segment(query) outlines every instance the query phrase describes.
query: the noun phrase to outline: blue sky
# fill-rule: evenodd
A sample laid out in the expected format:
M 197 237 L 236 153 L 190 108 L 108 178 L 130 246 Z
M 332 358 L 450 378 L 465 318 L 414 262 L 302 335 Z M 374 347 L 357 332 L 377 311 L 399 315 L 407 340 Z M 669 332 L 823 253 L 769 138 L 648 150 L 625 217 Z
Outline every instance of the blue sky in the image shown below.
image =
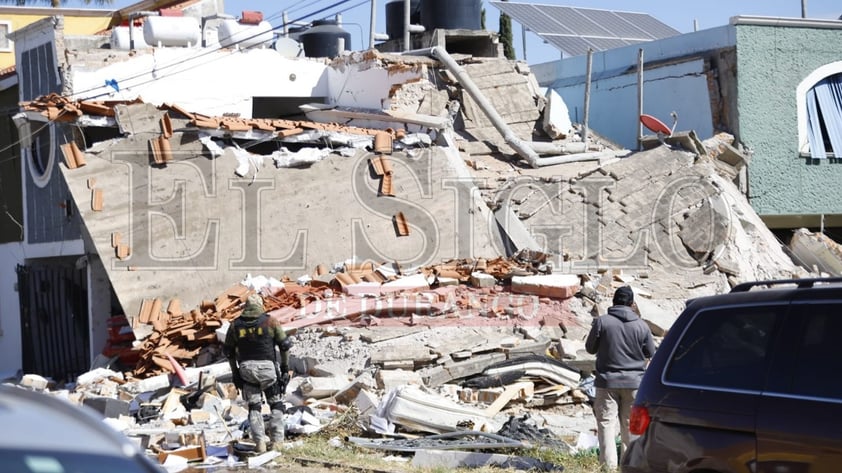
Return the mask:
M 801 17 L 801 0 L 698 0 L 694 1 L 680 0 L 645 0 L 641 1 L 619 0 L 540 0 L 531 3 L 538 3 L 647 13 L 682 32 L 692 32 L 695 19 L 701 30 L 727 24 L 730 17 L 740 15 L 753 15 L 783 17 Z M 226 13 L 239 16 L 243 10 L 259 10 L 274 25 L 281 24 L 281 12 L 287 10 L 290 19 L 296 19 L 334 4 L 340 0 L 225 0 Z M 358 49 L 368 45 L 368 37 L 370 13 L 370 1 L 343 13 L 343 23 L 352 36 L 353 49 Z M 527 62 L 532 64 L 550 61 L 559 58 L 558 51 L 527 31 Z M 837 0 L 807 0 L 807 13 L 809 18 L 835 19 L 842 15 L 842 4 Z M 488 29 L 496 31 L 498 26 L 499 10 L 483 1 L 487 14 L 486 24 Z M 388 0 L 377 0 L 377 32 L 385 32 L 385 5 Z M 362 0 L 350 0 L 341 6 L 332 8 L 308 20 L 322 18 L 353 5 L 359 4 Z M 515 48 L 519 59 L 523 59 L 520 24 L 514 23 Z M 116 0 L 110 6 L 117 8 L 132 4 L 136 1 Z M 70 7 L 77 7 L 83 4 L 78 0 L 69 0 L 66 5 Z

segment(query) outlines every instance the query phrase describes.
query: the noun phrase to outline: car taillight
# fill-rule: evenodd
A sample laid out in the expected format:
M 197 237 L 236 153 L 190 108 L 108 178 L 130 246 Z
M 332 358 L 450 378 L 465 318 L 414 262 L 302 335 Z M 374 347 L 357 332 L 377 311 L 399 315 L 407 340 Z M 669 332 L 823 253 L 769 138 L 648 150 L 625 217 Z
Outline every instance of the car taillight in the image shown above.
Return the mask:
M 632 434 L 637 435 L 642 435 L 647 429 L 651 419 L 646 407 L 634 405 L 631 410 L 629 429 Z

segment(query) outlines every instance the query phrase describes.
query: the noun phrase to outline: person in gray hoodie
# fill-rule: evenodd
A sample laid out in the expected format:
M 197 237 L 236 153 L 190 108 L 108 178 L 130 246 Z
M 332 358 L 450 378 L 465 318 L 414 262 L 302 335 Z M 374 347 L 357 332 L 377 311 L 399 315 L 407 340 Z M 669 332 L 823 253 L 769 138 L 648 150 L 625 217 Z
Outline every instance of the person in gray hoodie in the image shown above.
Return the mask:
M 613 304 L 605 314 L 595 319 L 586 341 L 586 351 L 596 355 L 596 374 L 594 384 L 596 392 L 593 408 L 597 423 L 600 462 L 607 470 L 616 470 L 618 463 L 616 444 L 616 425 L 619 417 L 621 440 L 621 448 L 620 457 L 625 452 L 631 439 L 629 428 L 630 410 L 649 358 L 654 354 L 655 348 L 651 332 L 648 326 L 639 316 L 632 289 L 628 285 L 617 289 L 613 297 Z

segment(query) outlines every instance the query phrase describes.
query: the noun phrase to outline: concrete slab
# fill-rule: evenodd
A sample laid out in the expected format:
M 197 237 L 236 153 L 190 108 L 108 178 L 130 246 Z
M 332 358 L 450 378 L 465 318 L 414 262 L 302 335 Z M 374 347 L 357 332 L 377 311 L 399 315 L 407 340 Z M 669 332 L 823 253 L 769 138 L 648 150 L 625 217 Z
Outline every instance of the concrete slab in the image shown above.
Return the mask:
M 171 139 L 174 161 L 164 166 L 150 166 L 148 141 L 159 134 L 141 132 L 119 140 L 100 143 L 86 151 L 87 166 L 71 170 L 60 166 L 83 220 L 88 241 L 101 258 L 117 296 L 130 322 L 137 316 L 143 298 L 157 297 L 163 300 L 179 298 L 185 308 L 196 307 L 204 298 L 216 296 L 249 272 L 296 276 L 320 263 L 331 264 L 352 256 L 358 261 L 397 261 L 404 270 L 451 258 L 495 256 L 500 245 L 487 220 L 489 213 L 478 212 L 463 196 L 470 195 L 471 184 L 460 178 L 464 164 L 446 157 L 437 147 L 411 158 L 399 152 L 393 156 L 395 198 L 377 197 L 378 180 L 369 174 L 365 151 L 352 158 L 332 156 L 303 169 L 260 168 L 252 178 L 235 177 L 236 160 L 229 148 L 218 158 L 212 160 L 194 134 L 176 132 Z M 94 178 L 104 193 L 103 211 L 91 212 L 87 179 Z M 413 229 L 411 236 L 396 238 L 391 220 L 396 211 L 403 211 Z M 110 242 L 113 233 L 120 233 L 131 254 L 125 261 L 118 259 Z
M 516 293 L 529 294 L 545 297 L 564 299 L 571 297 L 577 293 L 580 287 L 580 280 L 579 276 L 570 274 L 550 274 L 550 275 L 516 276 L 512 278 L 512 291 Z

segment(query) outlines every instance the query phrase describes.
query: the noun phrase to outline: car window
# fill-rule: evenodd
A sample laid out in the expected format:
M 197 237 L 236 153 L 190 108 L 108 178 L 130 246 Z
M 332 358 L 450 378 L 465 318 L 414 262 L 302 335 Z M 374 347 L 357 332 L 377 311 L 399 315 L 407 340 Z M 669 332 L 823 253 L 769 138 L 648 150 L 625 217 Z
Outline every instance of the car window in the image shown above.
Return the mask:
M 109 456 L 60 451 L 27 450 L 11 449 L 0 449 L 0 471 L 6 473 L 148 473 L 154 471 L 147 468 L 135 459 L 117 456 Z
M 806 304 L 797 306 L 793 312 L 802 326 L 801 337 L 793 337 L 791 343 L 797 344 L 792 382 L 787 389 L 788 393 L 821 398 L 842 399 L 842 377 L 836 375 L 832 364 L 842 359 L 842 313 L 840 313 L 840 305 L 820 304 Z
M 775 323 L 784 310 L 781 306 L 749 307 L 704 310 L 698 313 L 686 330 L 673 353 L 664 378 L 666 382 L 706 387 L 759 391 L 762 387 L 767 360 L 768 349 Z

